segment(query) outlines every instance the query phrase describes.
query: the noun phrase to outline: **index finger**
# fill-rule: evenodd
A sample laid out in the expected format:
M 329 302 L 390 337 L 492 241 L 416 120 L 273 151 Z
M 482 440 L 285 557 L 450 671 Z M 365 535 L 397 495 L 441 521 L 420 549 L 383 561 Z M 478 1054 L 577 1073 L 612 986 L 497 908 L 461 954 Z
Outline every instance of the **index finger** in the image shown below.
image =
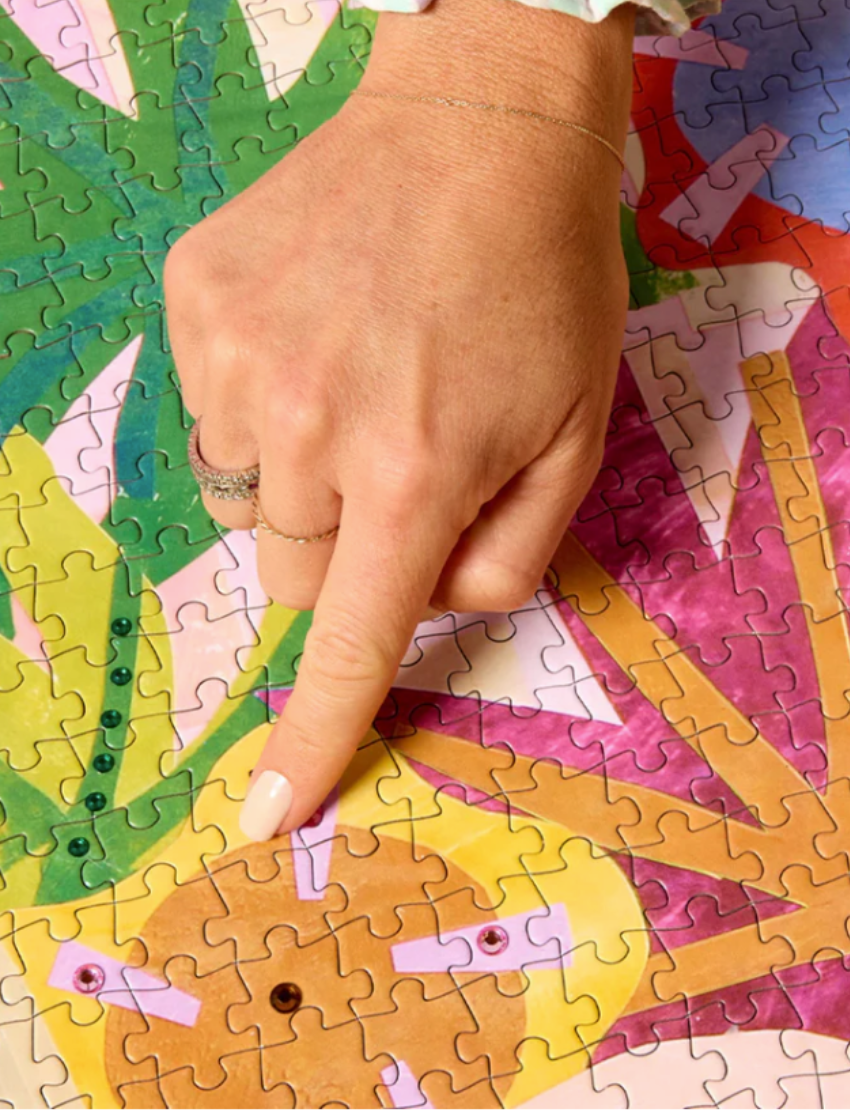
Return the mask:
M 264 840 L 302 825 L 316 812 L 342 774 L 384 700 L 459 534 L 432 487 L 428 503 L 410 496 L 405 503 L 382 504 L 379 497 L 344 497 L 336 543 L 306 639 L 295 686 L 252 774 L 251 787 L 239 820 L 243 832 L 253 840 Z

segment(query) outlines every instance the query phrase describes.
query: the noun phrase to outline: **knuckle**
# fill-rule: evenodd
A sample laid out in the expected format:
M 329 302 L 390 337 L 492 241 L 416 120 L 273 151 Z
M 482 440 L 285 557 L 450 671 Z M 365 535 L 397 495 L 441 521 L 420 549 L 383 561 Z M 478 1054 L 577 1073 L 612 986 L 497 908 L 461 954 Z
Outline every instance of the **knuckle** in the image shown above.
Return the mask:
M 205 494 L 202 495 L 205 508 L 208 515 L 217 523 L 225 528 L 230 528 L 230 523 L 225 512 L 222 512 L 218 502 L 214 499 L 209 499 Z
M 390 653 L 373 634 L 365 635 L 362 626 L 351 618 L 338 615 L 312 625 L 305 640 L 305 652 L 299 674 L 307 673 L 314 688 L 336 699 L 346 697 L 349 688 L 380 683 L 393 666 Z
M 245 385 L 245 370 L 252 362 L 252 350 L 254 342 L 252 329 L 225 320 L 220 322 L 206 338 L 204 358 L 205 368 L 210 381 L 217 390 L 241 392 Z
M 198 277 L 198 268 L 197 257 L 190 232 L 174 244 L 167 253 L 164 266 L 163 280 L 167 300 L 172 296 L 187 287 L 191 288 Z
M 201 496 L 205 509 L 210 517 L 225 528 L 232 529 L 246 529 L 254 526 L 253 519 L 246 519 L 245 511 L 239 507 L 237 503 L 225 501 L 212 496 L 201 490 Z
M 265 576 L 261 574 L 260 579 L 261 585 L 267 595 L 274 601 L 288 609 L 300 612 L 308 612 L 314 609 L 318 599 L 319 591 L 306 585 L 300 589 L 291 583 L 282 586 L 271 576 Z
M 202 411 L 203 383 L 198 374 L 189 370 L 175 358 L 174 377 L 174 384 L 178 389 L 184 406 L 195 420 Z
M 318 392 L 309 392 L 290 387 L 269 391 L 266 398 L 266 431 L 272 441 L 284 443 L 287 448 L 313 447 L 328 436 L 330 425 L 330 410 L 324 397 Z
M 304 726 L 290 716 L 287 720 L 287 747 L 298 751 L 300 759 L 308 764 L 317 765 L 322 763 L 328 756 L 328 748 L 323 738 L 314 730 Z
M 196 421 L 202 412 L 202 396 L 200 390 L 186 383 L 181 383 L 180 391 L 183 406 L 191 417 Z
M 473 489 L 458 493 L 455 497 L 444 497 L 441 502 L 443 516 L 449 531 L 454 537 L 460 537 L 475 521 L 479 515 L 482 506 L 489 498 L 482 496 Z
M 605 447 L 605 426 L 598 427 L 592 426 L 601 422 L 595 421 L 581 437 L 578 444 L 574 466 L 574 486 L 579 487 L 592 484 L 603 462 Z
M 365 492 L 373 511 L 377 510 L 384 521 L 390 525 L 405 523 L 428 503 L 439 497 L 444 482 L 435 461 L 427 452 L 409 451 L 396 454 L 382 454 L 368 461 L 365 478 Z
M 477 576 L 469 591 L 469 595 L 463 599 L 469 611 L 480 611 L 509 612 L 523 608 L 533 598 L 542 578 L 543 570 L 539 573 L 497 562 L 489 562 Z

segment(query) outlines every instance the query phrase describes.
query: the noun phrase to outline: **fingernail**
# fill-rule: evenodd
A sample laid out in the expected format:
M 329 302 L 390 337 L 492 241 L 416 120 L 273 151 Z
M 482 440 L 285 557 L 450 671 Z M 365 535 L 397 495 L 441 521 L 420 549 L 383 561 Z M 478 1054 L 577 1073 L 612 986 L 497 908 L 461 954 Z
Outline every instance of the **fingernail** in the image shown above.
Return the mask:
M 265 841 L 272 838 L 290 810 L 293 798 L 292 785 L 284 775 L 270 770 L 264 770 L 252 783 L 240 814 L 239 825 L 243 834 L 253 841 Z

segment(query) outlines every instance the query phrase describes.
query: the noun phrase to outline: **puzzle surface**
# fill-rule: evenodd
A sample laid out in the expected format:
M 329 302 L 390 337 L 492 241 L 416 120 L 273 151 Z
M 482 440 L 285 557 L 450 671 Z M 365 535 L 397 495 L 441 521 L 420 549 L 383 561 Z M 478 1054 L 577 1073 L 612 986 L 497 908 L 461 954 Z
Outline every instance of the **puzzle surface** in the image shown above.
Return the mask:
M 246 843 L 236 822 L 251 768 L 291 689 L 311 616 L 269 603 L 256 578 L 253 536 L 219 530 L 205 514 L 185 459 L 188 428 L 165 335 L 161 277 L 166 250 L 179 234 L 257 178 L 339 108 L 366 65 L 375 17 L 325 0 L 0 0 L 0 700 L 0 1107 L 846 1106 L 850 1100 L 850 929 L 850 523 L 850 294 L 850 11 L 842 0 L 732 0 L 680 40 L 639 38 L 621 221 L 633 295 L 604 465 L 532 603 L 514 614 L 446 614 L 419 627 L 392 689 L 341 785 L 304 829 L 263 846 Z

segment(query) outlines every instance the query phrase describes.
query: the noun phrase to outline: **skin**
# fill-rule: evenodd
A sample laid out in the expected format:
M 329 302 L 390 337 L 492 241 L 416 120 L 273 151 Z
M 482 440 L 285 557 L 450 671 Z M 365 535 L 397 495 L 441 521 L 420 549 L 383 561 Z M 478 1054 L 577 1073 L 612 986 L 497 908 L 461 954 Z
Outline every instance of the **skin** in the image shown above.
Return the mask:
M 267 520 L 287 534 L 314 535 L 341 523 L 334 540 L 306 545 L 286 543 L 258 530 L 259 578 L 270 596 L 290 608 L 315 611 L 293 693 L 253 774 L 272 768 L 290 779 L 295 797 L 280 833 L 307 820 L 339 779 L 395 678 L 418 622 L 435 611 L 510 611 L 530 601 L 600 462 L 625 322 L 627 279 L 619 235 L 620 167 L 612 154 L 588 136 L 542 122 L 478 111 L 356 97 L 256 183 L 186 234 L 169 253 L 165 277 L 169 328 L 186 406 L 195 419 L 203 413 L 201 452 L 215 468 L 262 466 L 260 497 Z M 382 14 L 363 88 L 506 104 L 577 121 L 623 149 L 628 119 L 634 10 L 623 6 L 599 25 L 501 0 L 439 0 L 422 15 Z M 254 528 L 251 505 L 204 499 L 211 515 L 227 528 Z

